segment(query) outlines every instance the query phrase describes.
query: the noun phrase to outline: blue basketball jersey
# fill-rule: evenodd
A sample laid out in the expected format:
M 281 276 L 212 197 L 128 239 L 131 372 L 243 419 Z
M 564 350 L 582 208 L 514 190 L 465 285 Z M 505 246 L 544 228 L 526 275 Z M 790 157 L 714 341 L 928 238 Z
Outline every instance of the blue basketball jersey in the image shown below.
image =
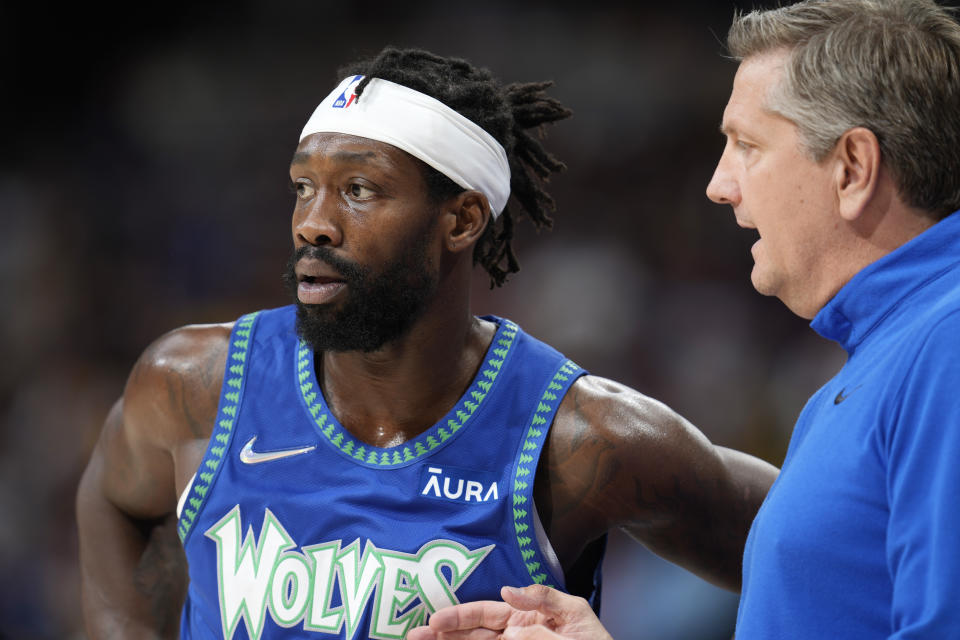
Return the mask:
M 373 447 L 354 438 L 329 411 L 315 375 L 314 354 L 296 335 L 294 306 L 244 315 L 233 328 L 217 419 L 208 448 L 187 494 L 178 525 L 189 565 L 190 583 L 181 621 L 181 638 L 360 638 L 399 639 L 441 607 L 478 599 L 499 599 L 500 586 L 539 583 L 564 588 L 563 576 L 552 570 L 536 534 L 533 482 L 540 453 L 557 408 L 570 386 L 585 371 L 553 349 L 527 335 L 509 320 L 488 316 L 498 327 L 481 367 L 466 392 L 443 419 L 413 439 L 391 448 Z

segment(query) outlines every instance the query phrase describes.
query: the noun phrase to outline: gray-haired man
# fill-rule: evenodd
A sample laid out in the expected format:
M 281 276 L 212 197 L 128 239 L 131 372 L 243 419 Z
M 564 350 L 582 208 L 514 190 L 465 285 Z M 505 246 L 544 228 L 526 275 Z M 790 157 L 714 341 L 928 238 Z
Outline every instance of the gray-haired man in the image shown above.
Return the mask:
M 740 64 L 721 127 L 727 143 L 706 193 L 714 202 L 732 205 L 738 225 L 758 231 L 751 280 L 759 293 L 776 296 L 822 335 L 840 343 L 850 356 L 842 370 L 811 398 L 798 420 L 783 468 L 753 524 L 744 555 L 743 587 L 736 631 L 737 640 L 760 638 L 943 638 L 960 636 L 960 548 L 955 537 L 960 525 L 960 468 L 954 459 L 960 445 L 960 235 L 960 77 L 960 26 L 945 10 L 929 0 L 809 0 L 788 7 L 738 16 L 729 32 L 729 48 Z M 604 632 L 589 610 L 567 596 L 536 587 L 502 594 L 516 609 L 503 603 L 475 604 L 438 612 L 430 624 L 434 630 L 480 627 L 506 629 L 503 638 L 601 638 Z

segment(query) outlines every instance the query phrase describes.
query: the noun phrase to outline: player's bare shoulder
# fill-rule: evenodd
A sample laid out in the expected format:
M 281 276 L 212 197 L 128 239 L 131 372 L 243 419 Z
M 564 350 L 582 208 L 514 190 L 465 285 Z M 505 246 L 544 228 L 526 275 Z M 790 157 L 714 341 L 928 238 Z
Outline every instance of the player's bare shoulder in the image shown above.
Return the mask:
M 233 323 L 220 324 L 190 325 L 168 332 L 148 346 L 133 367 L 124 392 L 124 421 L 132 426 L 142 421 L 150 425 L 142 427 L 154 437 L 170 442 L 186 439 L 209 439 L 215 418 Z
M 615 526 L 621 526 L 657 515 L 658 507 L 652 503 L 638 510 L 640 493 L 664 495 L 674 490 L 678 478 L 688 475 L 689 468 L 714 458 L 713 448 L 703 434 L 667 405 L 618 382 L 595 376 L 583 376 L 573 385 L 561 404 L 550 432 L 540 477 L 549 482 L 555 518 L 571 518 L 570 522 L 591 522 L 598 533 Z
M 705 435 L 667 405 L 619 383 L 586 375 L 574 384 L 558 411 L 536 481 L 544 485 L 543 502 L 549 506 L 547 528 L 555 547 L 573 549 L 617 526 L 654 552 L 727 589 L 740 588 L 740 557 L 750 524 L 776 474 L 775 467 L 744 454 L 713 445 Z
M 133 367 L 123 394 L 108 415 L 84 477 L 80 493 L 85 504 L 108 504 L 133 518 L 146 519 L 166 516 L 175 510 L 177 496 L 195 469 L 209 439 L 216 413 L 232 325 L 194 325 L 171 331 L 154 341 L 142 354 Z
M 588 443 L 610 447 L 628 446 L 634 448 L 655 444 L 662 439 L 674 436 L 678 431 L 683 432 L 690 426 L 682 417 L 665 404 L 621 383 L 597 376 L 587 375 L 577 380 L 561 403 L 551 434 L 554 446 L 565 446 L 574 450 Z

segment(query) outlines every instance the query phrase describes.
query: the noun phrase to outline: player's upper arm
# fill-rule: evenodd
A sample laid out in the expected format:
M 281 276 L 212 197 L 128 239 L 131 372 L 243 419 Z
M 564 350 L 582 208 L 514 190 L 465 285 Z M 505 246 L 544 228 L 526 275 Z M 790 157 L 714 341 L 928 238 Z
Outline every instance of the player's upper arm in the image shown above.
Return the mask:
M 554 494 L 597 533 L 620 526 L 656 553 L 728 588 L 738 588 L 743 544 L 753 518 L 777 472 L 773 466 L 753 458 L 714 446 L 699 430 L 666 405 L 621 384 L 594 376 L 586 376 L 573 385 L 558 413 L 549 454 Z
M 183 442 L 209 437 L 218 398 L 230 328 L 225 325 L 185 327 L 166 334 L 147 348 L 133 367 L 122 397 L 110 412 L 92 456 L 91 467 L 98 467 L 99 479 L 97 486 L 107 500 L 132 517 L 146 519 L 163 516 L 175 510 L 174 452 Z

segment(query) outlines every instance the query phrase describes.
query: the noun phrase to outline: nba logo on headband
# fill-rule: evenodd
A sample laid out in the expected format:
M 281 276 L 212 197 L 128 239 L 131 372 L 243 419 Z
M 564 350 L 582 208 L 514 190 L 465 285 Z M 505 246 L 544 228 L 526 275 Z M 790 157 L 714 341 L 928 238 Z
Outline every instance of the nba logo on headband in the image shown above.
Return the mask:
M 343 91 L 333 103 L 331 108 L 345 108 L 350 106 L 355 101 L 357 97 L 354 90 L 357 85 L 363 79 L 364 75 L 355 75 L 349 82 Z
M 510 170 L 506 152 L 500 143 L 478 125 L 433 97 L 402 85 L 378 78 L 371 78 L 364 91 L 362 105 L 359 101 L 355 89 L 365 76 L 355 75 L 346 78 L 320 103 L 301 132 L 300 141 L 315 132 L 344 133 L 390 144 L 424 162 L 449 178 L 461 187 L 480 191 L 487 197 L 493 218 L 502 213 L 510 194 Z

